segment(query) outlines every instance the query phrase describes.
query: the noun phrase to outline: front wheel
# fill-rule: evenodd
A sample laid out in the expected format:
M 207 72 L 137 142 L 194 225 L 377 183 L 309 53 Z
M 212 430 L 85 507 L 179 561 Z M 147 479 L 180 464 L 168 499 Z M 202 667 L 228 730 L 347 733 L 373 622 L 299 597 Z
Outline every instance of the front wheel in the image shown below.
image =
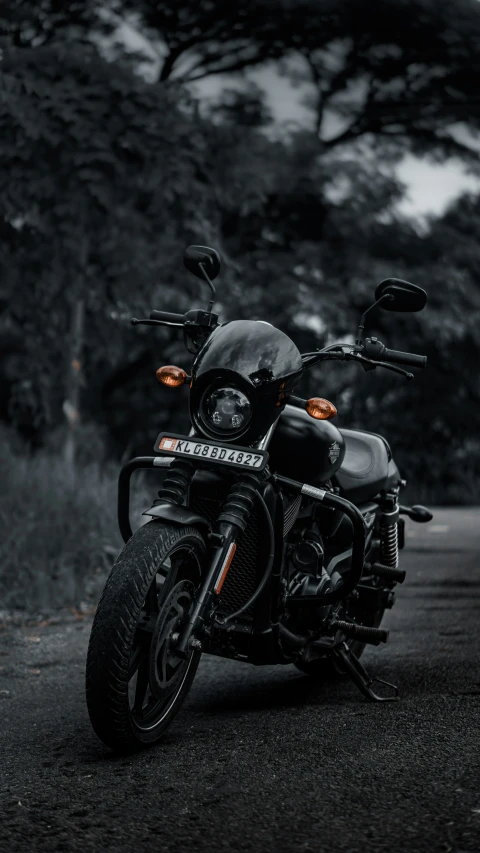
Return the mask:
M 91 722 L 97 735 L 108 746 L 122 752 L 157 742 L 180 708 L 192 683 L 202 652 L 192 650 L 187 659 L 176 657 L 172 635 L 179 633 L 186 621 L 201 579 L 206 557 L 205 542 L 198 530 L 192 527 L 168 526 L 159 521 L 151 521 L 138 530 L 126 545 L 112 569 L 101 597 L 94 619 L 88 648 L 86 674 L 86 699 Z

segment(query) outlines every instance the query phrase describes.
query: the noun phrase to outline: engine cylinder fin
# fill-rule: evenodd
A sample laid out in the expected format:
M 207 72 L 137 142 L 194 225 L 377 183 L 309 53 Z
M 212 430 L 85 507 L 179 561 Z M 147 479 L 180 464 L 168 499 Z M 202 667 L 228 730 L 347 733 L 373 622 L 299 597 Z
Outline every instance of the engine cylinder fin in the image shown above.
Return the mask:
M 288 534 L 293 526 L 297 518 L 301 503 L 301 495 L 297 495 L 290 505 L 287 508 L 284 513 L 283 532 L 284 539 Z

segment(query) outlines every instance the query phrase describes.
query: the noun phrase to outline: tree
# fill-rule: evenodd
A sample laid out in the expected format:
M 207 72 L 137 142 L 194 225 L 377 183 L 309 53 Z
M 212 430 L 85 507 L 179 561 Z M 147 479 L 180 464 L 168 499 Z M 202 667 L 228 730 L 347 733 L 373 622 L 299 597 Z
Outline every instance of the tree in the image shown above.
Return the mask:
M 338 406 L 340 424 L 384 433 L 391 442 L 402 473 L 422 490 L 424 501 L 469 501 L 474 497 L 474 478 L 466 487 L 465 466 L 480 474 L 480 444 L 476 437 L 480 428 L 480 387 L 476 367 L 477 332 L 480 319 L 480 299 L 477 280 L 480 269 L 478 242 L 479 199 L 470 196 L 458 201 L 438 220 L 433 219 L 427 233 L 396 211 L 404 189 L 386 164 L 373 157 L 319 156 L 317 144 L 308 132 L 294 134 L 287 142 L 270 141 L 256 131 L 228 122 L 213 132 L 212 178 L 217 186 L 216 209 L 221 252 L 229 261 L 228 289 L 221 278 L 218 293 L 228 319 L 240 316 L 268 320 L 288 333 L 304 352 L 337 339 L 352 340 L 361 314 L 372 302 L 376 283 L 392 275 L 424 285 L 429 295 L 428 307 L 420 315 L 393 315 L 380 310 L 370 316 L 367 334 L 376 334 L 392 348 L 427 354 L 430 363 L 426 372 L 418 371 L 413 383 L 385 371 L 364 373 L 358 365 L 331 364 L 313 369 L 299 394 L 327 396 Z M 459 419 L 452 416 L 452 400 L 457 401 L 466 414 Z
M 400 140 L 415 151 L 443 157 L 458 154 L 474 162 L 478 150 L 452 131 L 452 126 L 462 122 L 477 135 L 479 130 L 478 85 L 480 78 L 480 8 L 475 0 L 462 0 L 454 6 L 444 0 L 383 0 L 375 6 L 375 13 L 366 25 L 364 3 L 360 0 L 350 0 L 338 5 L 328 38 L 325 31 L 322 3 L 312 0 L 302 19 L 309 24 L 301 34 L 293 34 L 292 41 L 305 62 L 305 77 L 314 85 L 314 96 L 310 99 L 316 115 L 316 130 L 327 148 L 369 135 L 386 140 Z
M 241 73 L 272 60 L 283 60 L 285 72 L 297 82 L 309 84 L 308 102 L 314 112 L 314 129 L 324 150 L 362 138 L 380 140 L 391 150 L 393 141 L 416 152 L 442 158 L 456 154 L 474 166 L 478 160 L 476 143 L 464 131 L 464 126 L 477 137 L 480 126 L 480 7 L 477 0 L 459 0 L 454 5 L 446 0 L 380 0 L 367 20 L 364 0 L 345 0 L 341 4 L 332 0 L 240 0 L 234 5 L 227 0 L 179 0 L 174 4 L 159 4 L 150 0 L 126 0 L 125 8 L 131 11 L 160 57 L 160 80 L 174 79 L 190 83 L 213 74 Z
M 221 319 L 243 316 L 267 320 L 284 329 L 304 351 L 352 333 L 379 280 L 393 274 L 426 285 L 431 300 L 425 313 L 401 319 L 378 311 L 368 327 L 395 348 L 428 353 L 431 367 L 410 386 L 388 373 L 363 374 L 356 365 L 333 364 L 312 372 L 303 393 L 329 395 L 338 404 L 340 422 L 387 433 L 406 476 L 415 475 L 442 499 L 458 499 L 459 493 L 449 480 L 465 459 L 479 461 L 476 354 L 479 201 L 464 198 L 424 234 L 395 210 L 403 190 L 391 167 L 406 146 L 440 158 L 456 152 L 472 163 L 467 137 L 452 136 L 452 122 L 463 119 L 474 135 L 480 118 L 471 108 L 478 79 L 478 3 L 460 0 L 453 11 L 443 2 L 381 0 L 369 22 L 359 1 L 299 0 L 256 3 L 240 0 L 237 5 L 179 0 L 174 9 L 142 0 L 107 4 L 117 14 L 136 12 L 138 25 L 154 42 L 163 40 L 164 64 L 160 82 L 151 84 L 133 73 L 134 62 L 118 50 L 105 60 L 95 4 L 13 3 L 28 14 L 20 21 L 14 15 L 3 51 L 2 105 L 0 109 L 0 325 L 2 333 L 1 412 L 37 443 L 60 421 L 62 409 L 107 425 L 116 450 L 148 451 L 154 431 L 171 425 L 178 398 L 156 390 L 153 376 L 156 357 L 186 365 L 182 342 L 171 332 L 128 327 L 128 319 L 154 307 L 182 311 L 208 301 L 201 284 L 184 274 L 181 252 L 189 242 L 215 245 L 224 264 L 217 288 Z M 227 89 L 207 113 L 181 84 L 209 74 L 252 68 L 272 58 L 283 60 L 286 73 L 309 81 L 316 126 L 273 138 L 264 132 L 270 118 L 259 89 L 248 83 L 240 94 Z M 455 394 L 469 414 L 453 429 L 451 411 Z
M 117 12 L 120 16 L 123 9 L 129 11 L 157 50 L 160 61 L 159 80 L 176 79 L 183 82 L 194 82 L 212 74 L 234 73 L 281 56 L 285 50 L 286 26 L 293 18 L 293 3 L 289 0 L 260 0 L 242 0 L 234 5 L 228 0 L 180 0 L 174 3 L 158 3 L 153 0 L 126 0 L 117 4 Z
M 9 282 L 9 313 L 32 329 L 31 354 L 43 343 L 49 362 L 46 372 L 51 384 L 49 404 L 58 409 L 60 395 L 70 427 L 65 450 L 71 463 L 74 453 L 75 426 L 79 419 L 80 394 L 85 375 L 83 356 L 90 318 L 131 301 L 131 283 L 135 281 L 140 302 L 142 288 L 152 290 L 162 248 L 168 253 L 172 231 L 185 224 L 201 204 L 201 196 L 195 194 L 197 160 L 202 141 L 193 132 L 187 113 L 178 107 L 182 97 L 178 87 L 156 89 L 133 75 L 128 68 L 105 62 L 93 46 L 74 44 L 62 47 L 55 45 L 4 50 L 3 105 L 0 115 L 1 160 L 0 173 L 0 216 L 10 236 L 10 257 L 16 260 Z M 14 287 L 21 268 L 26 273 L 20 294 Z M 26 244 L 34 249 L 28 257 L 23 250 Z M 178 219 L 172 226 L 172 210 Z
M 100 14 L 101 7 L 96 0 L 39 0 L 35 3 L 22 0 L 1 0 L 0 5 L 0 32 L 9 44 L 18 47 L 39 47 L 58 41 L 87 40 L 94 33 L 98 35 L 111 34 L 113 25 L 107 16 Z

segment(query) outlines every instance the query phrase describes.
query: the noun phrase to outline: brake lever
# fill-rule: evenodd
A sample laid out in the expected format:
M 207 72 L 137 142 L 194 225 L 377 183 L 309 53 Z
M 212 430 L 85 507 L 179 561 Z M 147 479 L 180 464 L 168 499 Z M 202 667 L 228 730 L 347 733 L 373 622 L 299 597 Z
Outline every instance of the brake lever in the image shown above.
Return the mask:
M 130 322 L 132 326 L 139 325 L 139 324 L 152 325 L 163 325 L 160 321 L 149 319 L 142 319 L 132 318 Z
M 415 378 L 414 374 L 402 368 L 393 365 L 387 362 L 377 361 L 370 362 L 376 366 L 383 367 L 406 377 L 409 381 Z
M 362 363 L 365 370 L 373 369 L 379 366 L 397 373 L 404 376 L 409 380 L 414 379 L 414 374 L 405 370 L 404 369 L 386 362 L 373 360 L 367 358 L 357 353 L 351 353 L 349 357 Z
M 175 323 L 170 323 L 167 321 L 161 321 L 153 319 L 142 319 L 132 318 L 130 322 L 132 326 L 139 325 L 139 324 L 155 326 L 160 326 L 166 328 L 183 328 L 183 323 L 182 325 Z

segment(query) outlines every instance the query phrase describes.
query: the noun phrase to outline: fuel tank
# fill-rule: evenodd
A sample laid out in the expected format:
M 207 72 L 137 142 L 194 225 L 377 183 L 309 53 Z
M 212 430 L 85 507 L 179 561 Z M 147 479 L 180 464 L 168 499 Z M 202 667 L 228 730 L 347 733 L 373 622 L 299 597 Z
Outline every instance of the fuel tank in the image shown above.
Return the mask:
M 317 420 L 310 417 L 305 410 L 286 405 L 273 434 L 268 450 L 270 458 L 269 465 L 276 472 L 287 477 L 317 486 L 330 479 L 342 464 L 345 454 L 345 444 L 344 439 L 338 428 L 327 420 Z

